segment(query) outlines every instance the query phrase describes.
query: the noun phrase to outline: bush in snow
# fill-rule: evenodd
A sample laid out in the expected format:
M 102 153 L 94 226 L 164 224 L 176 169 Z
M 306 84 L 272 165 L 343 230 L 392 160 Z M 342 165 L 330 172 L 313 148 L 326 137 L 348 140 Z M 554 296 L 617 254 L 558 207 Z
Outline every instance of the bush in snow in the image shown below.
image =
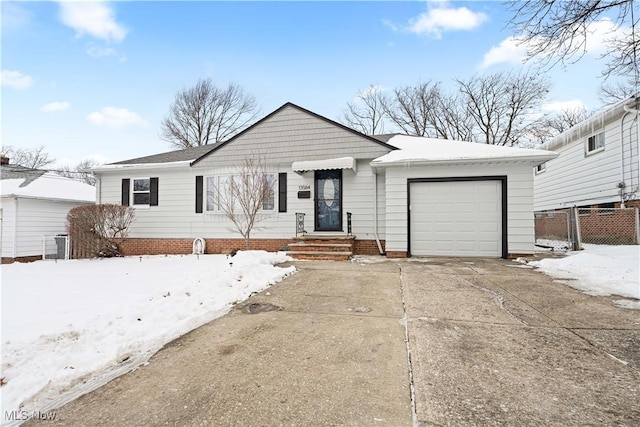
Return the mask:
M 74 258 L 106 257 L 120 256 L 119 244 L 127 235 L 128 229 L 135 216 L 135 210 L 128 206 L 109 204 L 85 205 L 76 207 L 70 210 L 67 216 L 67 229 L 71 239 L 72 245 L 71 251 Z

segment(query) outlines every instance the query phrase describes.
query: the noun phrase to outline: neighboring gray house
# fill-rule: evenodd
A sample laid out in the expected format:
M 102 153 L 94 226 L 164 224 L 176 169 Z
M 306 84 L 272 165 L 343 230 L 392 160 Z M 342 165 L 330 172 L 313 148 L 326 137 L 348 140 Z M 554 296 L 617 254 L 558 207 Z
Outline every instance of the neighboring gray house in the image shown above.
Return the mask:
M 41 259 L 43 254 L 43 245 L 56 248 L 53 236 L 66 233 L 66 217 L 71 208 L 82 205 L 95 203 L 95 187 L 49 172 L 31 169 L 5 163 L 9 160 L 3 157 L 3 163 L 0 167 L 1 178 L 0 185 L 1 189 L 0 208 L 1 231 L 0 242 L 3 263 L 18 261 L 30 261 Z M 47 236 L 51 239 L 43 241 L 43 236 Z
M 124 161 L 93 168 L 98 180 L 98 203 L 122 203 L 136 207 L 136 218 L 122 247 L 125 254 L 190 253 L 195 238 L 205 239 L 207 253 L 219 253 L 243 247 L 243 242 L 215 203 L 214 184 L 230 177 L 245 158 L 259 155 L 264 157 L 276 185 L 271 200 L 263 206 L 264 220 L 252 235 L 252 248 L 271 250 L 289 249 L 299 256 L 314 256 L 309 252 L 338 252 L 338 256 L 385 253 L 392 258 L 415 255 L 476 256 L 506 257 L 532 253 L 534 249 L 533 198 L 533 167 L 556 156 L 552 152 L 392 135 L 374 137 L 365 135 L 291 103 L 287 103 L 231 139 L 221 143 Z M 305 238 L 295 240 L 298 224 L 296 214 L 304 214 Z M 351 236 L 348 227 L 349 216 L 352 224 Z
M 535 176 L 534 209 L 538 211 L 558 209 L 576 206 L 581 207 L 604 208 L 640 206 L 640 160 L 639 93 L 600 111 L 546 143 L 541 148 L 558 152 L 558 157 L 536 167 Z

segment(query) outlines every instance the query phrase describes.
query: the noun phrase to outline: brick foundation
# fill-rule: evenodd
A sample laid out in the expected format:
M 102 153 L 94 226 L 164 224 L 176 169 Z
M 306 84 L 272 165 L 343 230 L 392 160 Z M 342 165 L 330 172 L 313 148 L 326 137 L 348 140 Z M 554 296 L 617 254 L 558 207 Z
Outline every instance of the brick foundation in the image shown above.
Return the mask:
M 377 244 L 375 240 L 355 240 L 354 245 L 354 254 L 363 255 L 380 255 L 379 250 Z M 383 250 L 384 252 L 385 246 L 385 240 L 380 241 Z
M 179 238 L 171 239 L 130 238 L 124 240 L 120 245 L 121 252 L 124 256 L 141 255 L 186 254 L 191 254 L 193 250 L 193 239 L 183 239 Z M 217 239 L 209 238 L 205 240 L 205 253 L 212 254 L 228 253 L 233 250 L 241 250 L 245 249 L 245 243 L 244 239 Z M 251 239 L 251 249 L 256 250 L 262 250 L 274 252 L 283 250 L 291 241 L 290 239 Z
M 121 253 L 126 256 L 143 255 L 188 254 L 192 254 L 193 239 L 175 238 L 156 239 L 148 238 L 128 238 L 120 243 Z M 233 250 L 245 250 L 245 243 L 243 239 L 225 239 L 205 238 L 207 254 L 213 254 L 228 253 Z M 251 249 L 256 250 L 263 250 L 272 252 L 285 250 L 294 240 L 292 239 L 251 239 Z M 378 255 L 379 251 L 375 240 L 356 240 L 354 247 L 354 254 L 369 255 Z M 384 250 L 385 242 L 381 240 L 381 244 Z M 403 256 L 406 257 L 406 251 Z
M 406 251 L 387 251 L 386 254 L 387 258 L 407 258 L 408 256 Z
M 25 263 L 37 261 L 42 260 L 42 256 L 40 255 L 35 255 L 33 256 L 25 256 L 13 258 L 11 257 L 2 257 L 1 259 L 1 263 L 4 264 L 10 264 L 16 262 Z

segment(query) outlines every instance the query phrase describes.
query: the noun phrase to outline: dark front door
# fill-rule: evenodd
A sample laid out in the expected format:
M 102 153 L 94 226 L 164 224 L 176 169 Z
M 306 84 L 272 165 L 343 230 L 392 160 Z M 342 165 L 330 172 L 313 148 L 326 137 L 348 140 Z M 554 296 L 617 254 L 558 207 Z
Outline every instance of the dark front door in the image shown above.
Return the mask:
M 342 170 L 315 171 L 315 231 L 342 231 Z

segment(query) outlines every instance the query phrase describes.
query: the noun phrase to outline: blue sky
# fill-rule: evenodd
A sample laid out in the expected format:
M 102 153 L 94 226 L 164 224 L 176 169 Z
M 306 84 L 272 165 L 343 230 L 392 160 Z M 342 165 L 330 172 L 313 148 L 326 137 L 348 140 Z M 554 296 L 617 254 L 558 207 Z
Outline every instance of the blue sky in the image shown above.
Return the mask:
M 90 158 L 111 162 L 170 150 L 169 144 L 159 138 L 160 125 L 177 91 L 194 85 L 201 78 L 210 78 L 222 88 L 233 81 L 255 96 L 264 116 L 289 101 L 336 121 L 347 104 L 360 91 L 375 83 L 387 90 L 432 79 L 449 86 L 451 79 L 521 67 L 522 51 L 513 41 L 514 34 L 504 27 L 510 16 L 500 1 L 459 2 L 154 2 L 148 1 L 116 2 L 86 2 L 2 2 L 2 89 L 1 135 L 3 144 L 26 148 L 44 145 L 59 166 Z M 557 67 L 548 73 L 553 85 L 546 108 L 551 109 L 560 105 L 583 105 L 590 109 L 601 107 L 597 95 L 603 63 L 597 59 L 602 47 L 596 31 L 587 54 L 580 62 L 565 69 Z

